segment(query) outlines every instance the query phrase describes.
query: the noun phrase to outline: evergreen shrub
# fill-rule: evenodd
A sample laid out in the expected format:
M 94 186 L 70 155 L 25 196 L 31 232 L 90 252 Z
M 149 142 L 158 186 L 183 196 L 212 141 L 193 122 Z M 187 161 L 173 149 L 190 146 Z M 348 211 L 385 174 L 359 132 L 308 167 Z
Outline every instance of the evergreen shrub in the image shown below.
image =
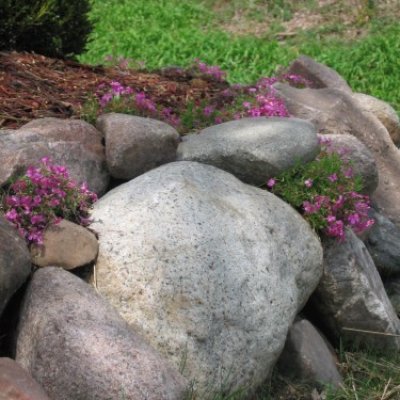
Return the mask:
M 87 15 L 90 8 L 90 0 L 71 0 L 67 1 L 61 0 L 0 0 L 0 50 L 32 51 L 36 53 L 52 57 L 70 58 L 81 53 L 84 49 L 88 35 L 92 27 Z

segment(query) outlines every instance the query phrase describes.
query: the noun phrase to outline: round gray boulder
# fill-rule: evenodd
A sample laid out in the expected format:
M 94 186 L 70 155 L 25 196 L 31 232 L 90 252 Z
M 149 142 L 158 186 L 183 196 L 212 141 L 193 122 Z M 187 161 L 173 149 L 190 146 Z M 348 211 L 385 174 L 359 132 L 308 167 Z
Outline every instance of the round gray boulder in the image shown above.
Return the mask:
M 118 310 L 125 319 L 137 328 L 148 341 L 182 370 L 184 375 L 196 381 L 199 392 L 207 387 L 220 388 L 222 383 L 227 391 L 240 387 L 254 388 L 263 382 L 270 372 L 283 347 L 289 326 L 316 286 L 322 273 L 322 250 L 319 239 L 302 217 L 288 205 L 270 193 L 243 183 L 229 173 L 208 165 L 192 162 L 175 162 L 158 168 L 114 189 L 94 205 L 92 227 L 99 235 L 100 248 L 97 263 L 97 288 Z
M 215 166 L 233 174 L 244 182 L 256 185 L 265 184 L 268 179 L 277 175 L 292 166 L 298 161 L 308 162 L 313 160 L 319 151 L 316 129 L 312 124 L 306 121 L 294 118 L 272 118 L 261 117 L 257 118 L 246 118 L 228 122 L 207 128 L 198 133 L 185 137 L 178 147 L 177 160 L 195 161 Z

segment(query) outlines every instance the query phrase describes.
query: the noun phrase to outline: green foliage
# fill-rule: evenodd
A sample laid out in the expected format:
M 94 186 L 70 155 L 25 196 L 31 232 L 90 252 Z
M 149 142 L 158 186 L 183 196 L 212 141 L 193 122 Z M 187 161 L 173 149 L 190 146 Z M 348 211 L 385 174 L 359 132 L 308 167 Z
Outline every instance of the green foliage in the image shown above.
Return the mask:
M 88 19 L 87 14 L 90 8 L 89 0 L 72 0 L 68 1 L 58 0 L 40 0 L 36 1 L 24 0 L 1 0 L 0 29 L 0 50 L 31 51 L 53 57 L 71 57 L 82 52 L 86 43 L 87 36 L 91 30 L 91 24 Z
M 266 33 L 264 37 L 236 36 L 222 31 L 220 16 L 213 12 L 213 6 L 216 1 L 206 0 L 198 1 L 160 0 L 124 0 L 93 0 L 93 7 L 89 17 L 96 27 L 91 34 L 87 50 L 80 58 L 81 62 L 102 63 L 106 55 L 120 56 L 144 61 L 149 69 L 158 68 L 169 65 L 189 66 L 196 56 L 211 65 L 218 65 L 228 73 L 229 82 L 251 83 L 263 76 L 273 76 L 280 66 L 288 66 L 299 54 L 306 54 L 338 71 L 349 83 L 354 90 L 373 95 L 392 104 L 395 109 L 400 110 L 400 92 L 394 88 L 400 87 L 400 77 L 398 73 L 400 65 L 400 23 L 392 20 L 378 19 L 371 21 L 369 34 L 357 40 L 345 41 L 341 38 L 334 39 L 326 32 L 346 30 L 346 26 L 323 24 L 317 29 L 300 32 L 293 38 L 280 42 L 274 39 L 274 32 Z M 287 4 L 293 5 L 287 9 L 292 13 L 295 9 L 292 2 L 282 1 L 276 2 L 266 2 L 269 12 L 276 16 L 270 28 L 290 17 L 283 15 Z M 253 14 L 256 21 L 258 2 L 254 1 L 242 6 L 244 12 L 248 11 L 249 19 Z M 234 18 L 232 7 L 227 5 L 230 19 Z M 311 1 L 303 1 L 311 6 L 315 3 Z

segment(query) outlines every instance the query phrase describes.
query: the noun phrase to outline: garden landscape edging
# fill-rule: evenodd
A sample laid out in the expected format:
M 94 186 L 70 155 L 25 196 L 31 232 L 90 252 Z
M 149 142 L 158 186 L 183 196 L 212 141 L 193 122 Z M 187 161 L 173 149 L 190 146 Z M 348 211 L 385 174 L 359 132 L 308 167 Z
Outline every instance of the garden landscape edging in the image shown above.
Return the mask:
M 290 326 L 316 287 L 320 302 L 330 304 L 329 313 L 317 314 L 316 320 L 324 315 L 335 339 L 346 329 L 348 340 L 366 345 L 372 335 L 358 330 L 379 330 L 390 335 L 373 337 L 375 349 L 399 348 L 398 334 L 400 323 L 388 299 L 381 280 L 367 249 L 360 240 L 349 234 L 344 244 L 334 244 L 335 250 L 330 252 L 326 242 L 321 243 L 298 213 L 274 195 L 239 181 L 231 172 L 237 172 L 237 165 L 251 177 L 252 166 L 267 165 L 270 148 L 274 149 L 274 164 L 288 166 L 287 160 L 316 155 L 317 131 L 311 124 L 295 119 L 263 119 L 248 121 L 247 130 L 259 123 L 256 143 L 250 143 L 258 151 L 248 154 L 246 136 L 241 131 L 247 122 L 221 124 L 205 132 L 229 129 L 233 137 L 244 144 L 228 154 L 226 142 L 221 144 L 219 168 L 191 161 L 168 162 L 172 158 L 149 163 L 139 176 L 105 194 L 94 207 L 92 228 L 99 234 L 99 253 L 96 263 L 95 281 L 100 297 L 89 286 L 68 272 L 51 268 L 42 268 L 35 272 L 24 298 L 16 339 L 16 358 L 53 399 L 102 399 L 113 393 L 123 393 L 126 399 L 184 399 L 185 378 L 196 381 L 198 390 L 220 389 L 223 382 L 227 393 L 243 385 L 251 394 L 269 375 L 283 349 Z M 5 154 L 13 151 L 19 163 L 10 160 L 2 166 L 5 177 L 9 177 L 21 166 L 36 162 L 50 149 L 55 161 L 67 163 L 75 180 L 92 180 L 99 192 L 104 194 L 109 178 L 106 167 L 107 153 L 102 144 L 103 134 L 87 123 L 44 119 L 0 136 Z M 392 192 L 383 206 L 379 196 L 373 197 L 382 215 L 395 216 L 397 189 L 386 182 L 386 166 L 375 135 L 380 134 L 386 154 L 395 154 L 395 148 L 384 125 L 364 112 L 357 103 L 351 102 L 362 127 L 370 124 L 368 136 L 358 137 L 370 151 L 363 152 L 362 163 L 368 165 L 369 193 L 373 192 L 379 171 L 379 184 Z M 287 104 L 304 104 L 310 93 L 321 101 L 314 105 L 316 126 L 338 134 L 349 133 L 357 137 L 353 122 L 346 126 L 335 111 L 332 116 L 322 106 L 324 93 L 332 104 L 350 104 L 350 94 L 330 89 L 295 89 L 277 85 L 278 91 L 297 94 Z M 18 244 L 10 257 L 7 249 L 0 249 L 0 274 L 12 268 L 14 285 L 10 292 L 0 291 L 0 304 L 10 303 L 10 297 L 25 281 L 30 271 L 29 253 L 16 233 L 4 222 L 0 227 L 8 235 L 4 242 Z M 324 264 L 335 267 L 345 273 L 347 285 L 339 295 L 323 289 L 331 286 L 322 267 L 323 249 L 325 258 L 334 253 Z M 136 124 L 143 125 L 139 117 L 115 115 L 111 135 L 118 141 L 118 118 L 129 124 L 130 133 L 120 138 L 122 142 L 134 146 Z M 289 139 L 298 124 L 311 137 L 300 147 L 296 141 L 274 137 L 272 126 L 284 126 Z M 123 144 L 116 144 L 121 153 L 114 156 L 126 170 L 135 170 L 135 158 L 124 156 Z M 385 248 L 384 224 L 373 227 L 384 234 L 374 234 L 374 249 Z M 162 150 L 162 133 L 149 129 L 150 143 L 158 142 Z M 26 273 L 21 277 L 13 265 L 19 258 Z M 380 299 L 379 307 L 386 316 L 375 314 L 373 296 Z M 334 257 L 345 250 L 351 266 Z M 66 364 L 61 371 L 47 366 L 59 364 L 58 357 Z M 143 154 L 154 157 L 154 147 L 144 147 Z M 212 146 L 202 160 L 215 159 Z M 390 170 L 397 171 L 397 157 L 392 156 Z M 297 117 L 311 116 L 304 105 Z M 97 356 L 102 360 L 97 370 L 91 367 Z M 76 375 L 77 363 L 90 366 L 80 372 Z M 393 252 L 391 263 L 400 263 L 399 255 Z M 143 350 L 135 349 L 132 343 L 146 343 Z M 129 326 L 118 317 L 112 306 L 129 322 Z M 357 296 L 358 308 L 347 308 Z M 344 309 L 342 319 L 329 318 Z M 385 269 L 386 258 L 380 257 L 380 268 Z M 309 373 L 306 379 L 318 381 L 319 377 Z M 121 375 L 108 375 L 117 366 Z M 79 160 L 79 166 L 68 165 L 69 160 Z M 52 258 L 53 266 L 63 266 L 62 262 Z M 331 383 L 337 385 L 339 378 L 333 373 Z M 324 66 L 314 64 L 313 69 L 323 72 Z M 61 133 L 67 124 L 69 134 L 64 138 Z M 123 367 L 135 364 L 135 373 Z M 166 127 L 173 141 L 178 137 Z M 147 119 L 146 126 L 160 123 Z M 362 314 L 362 309 L 371 311 L 368 316 Z M 368 320 L 379 325 L 364 325 Z M 53 292 L 57 302 L 48 297 Z M 224 134 L 223 141 L 229 141 L 229 136 Z M 145 377 L 139 369 L 149 372 Z M 330 82 L 336 77 L 330 72 Z M 299 351 L 307 351 L 305 344 Z M 139 354 L 146 354 L 138 361 Z

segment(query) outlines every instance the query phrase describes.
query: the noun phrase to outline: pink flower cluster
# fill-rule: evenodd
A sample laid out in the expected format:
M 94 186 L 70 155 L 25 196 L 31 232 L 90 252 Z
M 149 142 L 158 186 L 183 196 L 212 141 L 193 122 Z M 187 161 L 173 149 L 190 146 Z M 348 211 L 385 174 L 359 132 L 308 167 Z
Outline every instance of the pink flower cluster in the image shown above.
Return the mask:
M 194 61 L 194 68 L 198 70 L 201 74 L 208 76 L 218 81 L 222 81 L 226 79 L 226 72 L 225 72 L 218 66 L 212 66 L 208 65 L 200 60 L 196 58 Z
M 116 81 L 112 81 L 109 85 L 103 83 L 98 86 L 95 96 L 100 107 L 99 111 L 100 113 L 109 111 L 122 112 L 133 112 L 137 115 L 145 116 L 149 116 L 162 119 L 173 126 L 179 126 L 180 121 L 171 108 L 159 108 L 154 101 L 149 98 L 144 92 L 137 92 L 128 86 L 124 86 L 120 83 Z
M 315 196 L 312 202 L 306 201 L 303 202 L 303 208 L 305 215 L 320 213 L 325 216 L 326 226 L 323 231 L 327 236 L 335 237 L 340 241 L 345 240 L 345 227 L 350 227 L 355 233 L 360 234 L 373 225 L 374 220 L 369 218 L 368 211 L 370 208 L 369 197 L 353 191 L 341 193 L 338 197 L 332 198 L 328 196 L 320 195 Z
M 44 231 L 49 224 L 58 222 L 64 218 L 85 226 L 90 223 L 89 214 L 89 208 L 97 199 L 97 195 L 89 190 L 85 183 L 80 186 L 70 179 L 66 166 L 54 165 L 48 157 L 43 157 L 40 167 L 31 166 L 27 168 L 26 174 L 9 186 L 8 194 L 3 198 L 3 204 L 6 219 L 14 225 L 22 237 L 26 239 L 28 243 L 42 244 Z
M 358 234 L 362 233 L 374 224 L 374 220 L 369 217 L 370 201 L 368 196 L 358 192 L 362 187 L 360 177 L 355 176 L 352 167 L 346 154 L 351 150 L 347 148 L 336 148 L 329 138 L 319 135 L 318 139 L 321 146 L 321 151 L 316 160 L 306 164 L 300 164 L 285 172 L 280 177 L 268 179 L 267 187 L 299 210 L 312 227 L 323 232 L 328 236 L 337 238 L 340 242 L 345 240 L 345 228 L 348 227 Z

